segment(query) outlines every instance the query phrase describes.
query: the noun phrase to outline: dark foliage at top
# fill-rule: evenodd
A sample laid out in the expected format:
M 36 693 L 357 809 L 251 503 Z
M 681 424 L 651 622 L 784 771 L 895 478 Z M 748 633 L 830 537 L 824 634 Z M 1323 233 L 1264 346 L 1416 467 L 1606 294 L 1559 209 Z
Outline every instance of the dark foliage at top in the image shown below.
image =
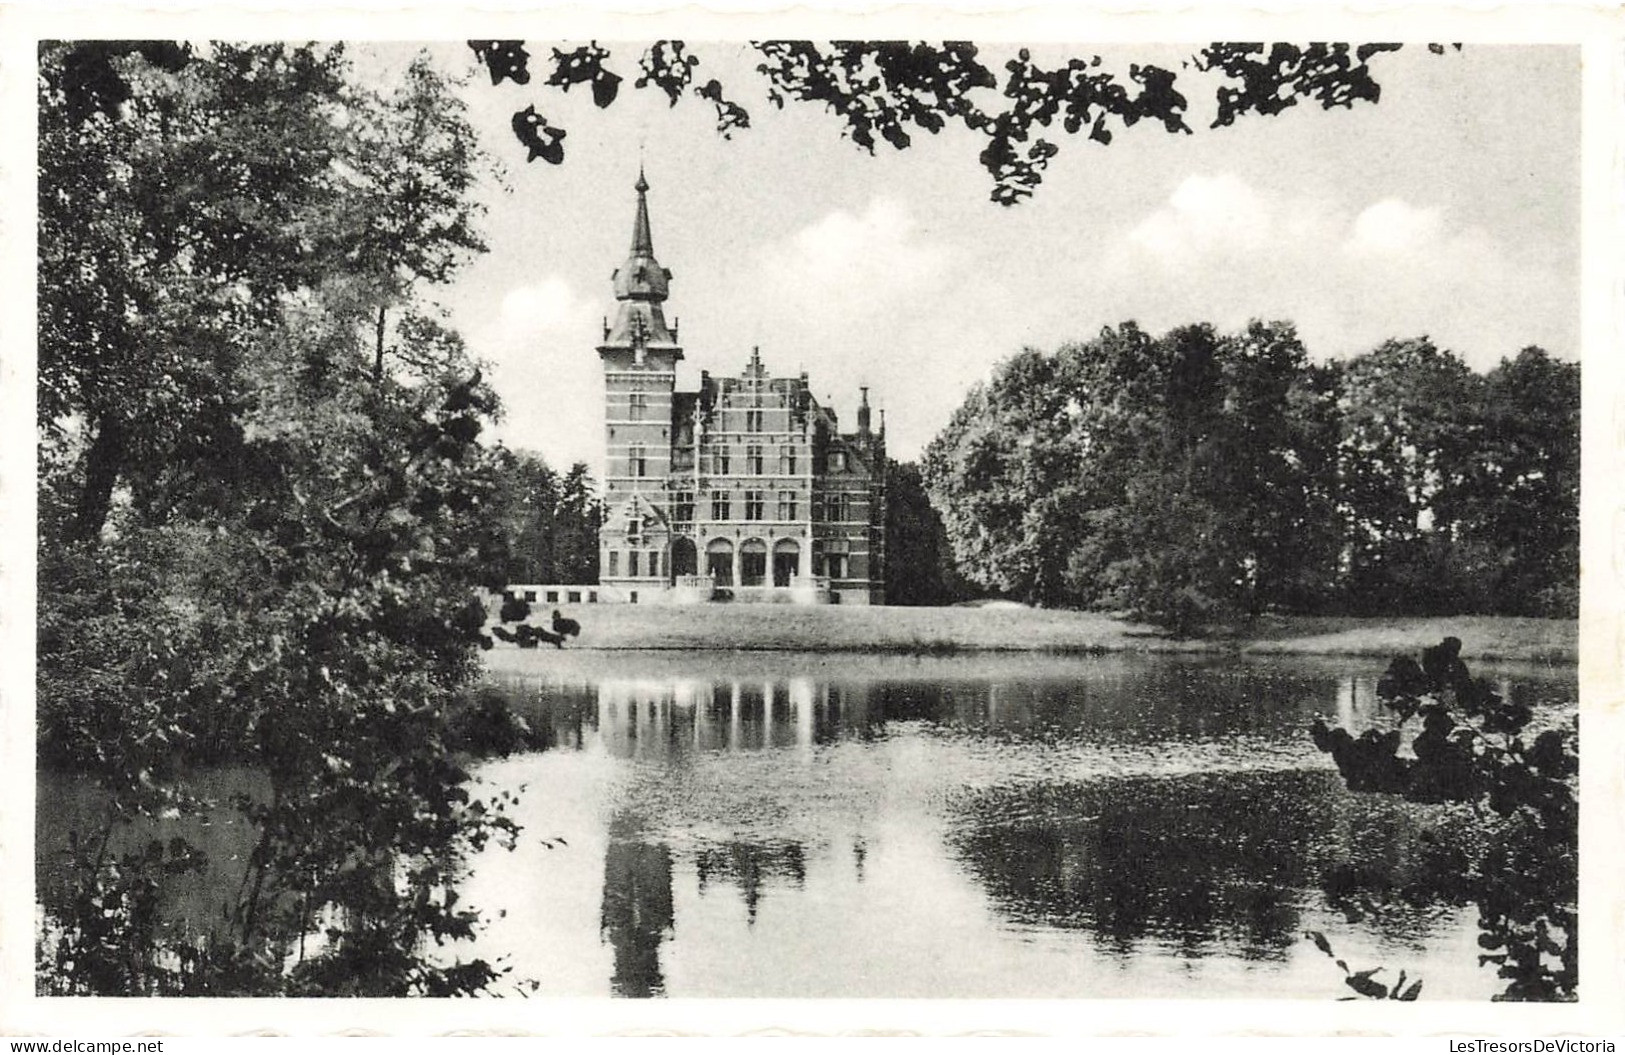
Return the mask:
M 967 42 L 845 41 L 755 41 L 750 46 L 762 57 L 755 70 L 766 81 L 768 102 L 781 109 L 791 102 L 816 105 L 839 117 L 845 137 L 870 154 L 880 141 L 904 150 L 920 132 L 934 135 L 958 125 L 984 140 L 977 160 L 993 179 L 992 201 L 1009 206 L 1031 195 L 1060 148 L 1050 136 L 1059 131 L 1108 146 L 1118 131 L 1144 122 L 1170 133 L 1190 133 L 1187 98 L 1177 88 L 1181 73 L 1152 64 L 1131 63 L 1125 76 L 1104 67 L 1100 55 L 1072 57 L 1055 68 L 1040 66 L 1026 48 L 1005 62 L 1002 78 L 981 61 L 978 46 Z M 1217 129 L 1247 114 L 1273 115 L 1307 100 L 1328 109 L 1378 102 L 1381 90 L 1368 61 L 1401 45 L 1214 43 L 1181 64 L 1186 70 L 1213 75 Z M 640 54 L 635 88 L 656 87 L 674 105 L 688 93 L 714 106 L 718 130 L 725 137 L 750 126 L 750 115 L 715 78 L 696 84 L 700 60 L 680 41 L 655 41 Z M 617 99 L 622 77 L 609 69 L 610 51 L 593 42 L 567 51 L 552 48 L 546 85 L 565 91 L 578 84 L 590 85 L 595 104 L 606 108 Z M 532 56 L 521 41 L 471 40 L 468 44 L 493 83 L 530 84 Z M 563 162 L 565 130 L 551 125 L 533 104 L 513 116 L 513 130 L 532 161 Z

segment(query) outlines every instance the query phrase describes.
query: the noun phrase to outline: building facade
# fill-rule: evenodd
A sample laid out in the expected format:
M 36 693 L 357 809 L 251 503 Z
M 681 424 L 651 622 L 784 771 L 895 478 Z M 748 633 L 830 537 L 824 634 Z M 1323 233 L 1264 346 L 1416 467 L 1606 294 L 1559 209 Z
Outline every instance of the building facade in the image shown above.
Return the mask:
M 677 330 L 663 313 L 671 275 L 654 257 L 647 202 L 648 185 L 640 172 L 631 252 L 613 277 L 616 314 L 606 321 L 599 353 L 605 376 L 607 469 L 604 483 L 605 521 L 600 533 L 600 586 L 634 603 L 722 600 L 798 603 L 885 603 L 885 423 L 874 429 L 865 388 L 853 432 L 841 432 L 836 414 L 813 399 L 807 377 L 772 377 L 754 348 L 740 376 L 716 378 L 702 372 L 698 391 L 677 391 L 677 365 L 684 357 Z

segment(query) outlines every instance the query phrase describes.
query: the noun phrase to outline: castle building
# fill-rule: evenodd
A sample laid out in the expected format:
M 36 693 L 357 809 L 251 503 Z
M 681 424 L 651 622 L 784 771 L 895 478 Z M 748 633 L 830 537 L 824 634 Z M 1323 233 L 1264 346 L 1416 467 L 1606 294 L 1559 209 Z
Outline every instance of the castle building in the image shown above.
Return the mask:
M 872 428 L 866 388 L 857 412 L 857 431 L 841 433 L 836 414 L 813 399 L 806 372 L 797 377 L 771 377 L 754 348 L 740 376 L 715 378 L 702 371 L 698 391 L 677 391 L 676 369 L 683 355 L 676 328 L 663 313 L 671 274 L 654 257 L 647 202 L 648 185 L 640 171 L 630 255 L 613 276 L 616 311 L 598 348 L 605 376 L 607 469 L 604 484 L 605 520 L 600 532 L 600 585 L 606 594 L 636 603 L 720 600 L 796 603 L 885 603 L 885 447 L 883 414 L 879 429 Z

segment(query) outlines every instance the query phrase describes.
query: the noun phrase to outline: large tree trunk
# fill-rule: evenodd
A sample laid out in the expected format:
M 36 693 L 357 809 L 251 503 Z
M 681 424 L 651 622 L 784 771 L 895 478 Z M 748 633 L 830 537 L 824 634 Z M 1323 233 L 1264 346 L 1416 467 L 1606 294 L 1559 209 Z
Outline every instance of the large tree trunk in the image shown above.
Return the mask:
M 98 538 L 108 515 L 113 491 L 126 455 L 127 432 L 123 422 L 110 415 L 103 415 L 98 422 L 96 434 L 85 456 L 84 486 L 80 494 L 76 515 L 72 528 L 72 539 L 78 541 L 93 541 Z

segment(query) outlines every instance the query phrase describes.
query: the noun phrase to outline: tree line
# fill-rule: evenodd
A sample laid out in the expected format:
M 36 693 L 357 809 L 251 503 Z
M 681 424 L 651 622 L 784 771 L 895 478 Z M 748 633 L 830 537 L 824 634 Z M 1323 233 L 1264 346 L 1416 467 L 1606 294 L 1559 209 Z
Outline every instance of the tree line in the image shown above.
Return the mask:
M 1579 368 L 1532 346 L 1481 374 L 1426 338 L 1391 340 L 1352 360 L 1313 362 L 1290 324 L 1254 322 L 1235 334 L 1193 324 L 1155 337 L 1129 322 L 1048 354 L 1030 348 L 1000 364 L 989 381 L 973 389 L 923 456 L 922 475 L 960 574 L 985 590 L 1040 605 L 1115 610 L 1181 631 L 1270 611 L 1376 614 L 1497 614 L 1574 616 L 1578 597 Z

